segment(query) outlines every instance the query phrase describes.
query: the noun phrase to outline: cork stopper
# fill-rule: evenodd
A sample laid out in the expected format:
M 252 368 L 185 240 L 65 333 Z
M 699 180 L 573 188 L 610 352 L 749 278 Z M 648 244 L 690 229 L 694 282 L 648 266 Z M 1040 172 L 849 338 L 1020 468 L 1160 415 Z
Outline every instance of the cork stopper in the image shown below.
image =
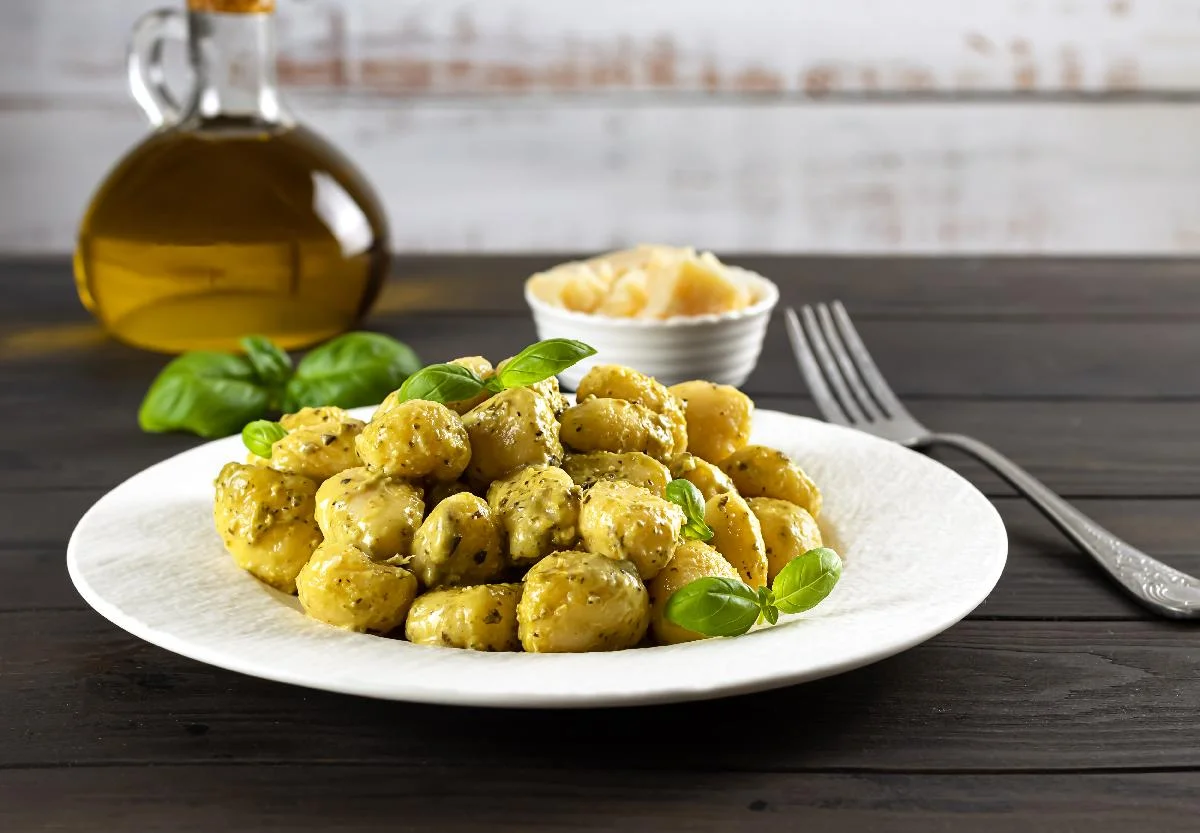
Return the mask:
M 274 11 L 275 0 L 188 0 L 188 7 L 191 12 L 209 12 L 238 14 L 261 13 L 270 13 Z

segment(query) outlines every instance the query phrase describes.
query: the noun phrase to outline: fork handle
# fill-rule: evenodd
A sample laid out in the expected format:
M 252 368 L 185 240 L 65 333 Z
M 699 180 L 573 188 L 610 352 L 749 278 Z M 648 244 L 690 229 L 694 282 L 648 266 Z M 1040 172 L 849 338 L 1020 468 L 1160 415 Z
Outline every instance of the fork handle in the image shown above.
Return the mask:
M 1200 580 L 1160 562 L 1118 538 L 1068 503 L 1025 470 L 993 448 L 973 438 L 956 434 L 933 434 L 922 445 L 940 444 L 954 447 L 980 460 L 1030 500 L 1036 508 L 1081 549 L 1090 555 L 1127 591 L 1138 601 L 1158 614 L 1172 618 L 1200 618 Z

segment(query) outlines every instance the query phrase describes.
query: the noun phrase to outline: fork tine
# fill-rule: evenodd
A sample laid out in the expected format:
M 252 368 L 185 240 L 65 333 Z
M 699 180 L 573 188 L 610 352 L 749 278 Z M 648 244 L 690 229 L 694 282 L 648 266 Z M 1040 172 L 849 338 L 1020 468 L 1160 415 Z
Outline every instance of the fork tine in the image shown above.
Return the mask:
M 842 377 L 867 419 L 873 421 L 884 417 L 880 407 L 867 390 L 852 359 L 843 343 L 843 339 L 833 321 L 828 304 L 821 303 L 816 306 L 817 316 L 827 344 L 840 368 Z
M 817 406 L 826 420 L 835 424 L 848 425 L 849 420 L 826 383 L 794 309 L 789 306 L 785 311 L 788 333 L 798 365 Z
M 805 305 L 801 311 L 803 329 L 812 347 L 818 363 L 829 385 L 851 424 L 866 422 L 865 416 L 850 392 L 819 324 L 815 310 L 811 305 Z
M 831 304 L 832 313 L 846 347 L 853 358 L 860 375 L 873 396 L 885 413 L 893 416 L 908 416 L 908 413 L 875 364 L 844 307 L 839 300 Z

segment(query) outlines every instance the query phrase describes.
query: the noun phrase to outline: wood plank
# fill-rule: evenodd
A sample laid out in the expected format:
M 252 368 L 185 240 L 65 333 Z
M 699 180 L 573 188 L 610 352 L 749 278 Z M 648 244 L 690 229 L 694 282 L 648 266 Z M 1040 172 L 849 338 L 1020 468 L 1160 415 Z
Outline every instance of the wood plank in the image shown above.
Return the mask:
M 1188 400 L 1200 397 L 1200 376 L 1195 369 L 1195 357 L 1200 355 L 1200 327 L 1189 321 L 1036 321 L 934 320 L 918 322 L 867 318 L 859 321 L 859 331 L 900 396 L 951 398 L 1088 398 Z M 30 386 L 49 385 L 48 374 L 55 374 L 55 387 L 70 380 L 81 395 L 88 391 L 102 393 L 92 403 L 122 395 L 136 403 L 164 359 L 105 341 L 94 327 L 69 326 L 32 329 L 18 334 L 16 356 L 0 370 L 15 392 Z M 466 354 L 508 356 L 537 339 L 531 320 L 520 314 L 507 317 L 424 313 L 376 315 L 367 325 L 408 342 L 429 362 Z M 769 326 L 762 357 L 744 389 L 753 394 L 798 396 L 804 393 L 780 316 L 776 315 Z
M 723 259 L 771 278 L 780 289 L 781 306 L 840 298 L 855 314 L 879 318 L 1029 318 L 1038 320 L 1160 318 L 1194 318 L 1200 315 L 1200 262 L 1186 258 L 966 257 L 777 256 L 722 252 Z M 522 283 L 531 275 L 565 261 L 588 255 L 564 253 L 532 255 L 400 255 L 394 261 L 391 280 L 385 287 L 376 306 L 377 315 L 411 311 L 473 311 L 527 313 Z M 40 269 L 51 269 L 54 260 L 15 261 L 10 268 L 16 272 L 29 263 Z
M 1141 91 L 1194 91 L 1200 66 L 1194 51 L 1200 32 L 1195 0 L 1086 3 L 1033 0 L 963 4 L 952 0 L 921 0 L 900 5 L 872 0 L 847 0 L 834 4 L 760 0 L 751 12 L 712 0 L 613 0 L 590 9 L 584 25 L 575 6 L 524 0 L 425 4 L 412 0 L 325 0 L 319 3 L 279 4 L 282 79 L 290 86 L 403 96 L 641 93 L 828 96 L 897 94 L 1122 93 Z M 0 10 L 0 91 L 8 94 L 114 96 L 124 92 L 123 50 L 134 18 L 154 4 L 148 0 L 119 0 L 81 5 L 70 0 L 9 0 Z
M 1180 497 L 1200 494 L 1200 444 L 1194 428 L 1200 421 L 1200 403 L 1149 401 L 990 401 L 920 398 L 908 403 L 912 414 L 932 429 L 967 434 L 991 443 L 1063 495 L 1075 498 L 1094 496 Z M 1014 494 L 1014 490 L 974 459 L 954 450 L 932 449 L 930 455 L 959 472 L 990 496 Z M 791 397 L 757 396 L 759 406 L 817 418 L 821 417 L 813 401 Z M 1141 432 L 1136 439 L 1129 436 L 1131 425 Z
M 839 298 L 859 317 L 914 319 L 967 318 L 1060 320 L 1200 318 L 1200 261 L 1184 258 L 1111 258 L 774 256 L 721 252 L 726 261 L 754 270 L 777 282 L 783 306 Z M 422 312 L 527 313 L 521 285 L 529 275 L 593 252 L 531 255 L 398 255 L 393 258 L 392 275 L 374 308 L 377 316 Z M 5 257 L 0 260 L 0 292 L 21 294 L 21 310 L 13 306 L 0 308 L 0 334 L 39 325 L 89 321 L 88 316 L 67 291 L 73 277 L 70 260 L 61 256 Z M 7 338 L 0 346 L 12 348 Z
M 1062 623 L 967 622 L 905 654 L 841 676 L 773 692 L 719 701 L 617 710 L 501 712 L 389 703 L 308 691 L 216 670 L 139 642 L 88 612 L 0 613 L 6 634 L 0 689 L 0 767 L 210 763 L 386 763 L 431 766 L 490 760 L 502 750 L 506 768 L 557 766 L 586 752 L 588 768 L 612 769 L 920 771 L 983 771 L 1200 768 L 1200 660 L 1193 627 L 1167 622 Z M 732 732 L 720 745 L 696 726 L 732 725 L 770 727 L 772 741 L 764 744 L 761 731 Z M 821 715 L 821 720 L 795 719 L 797 715 Z
M 1132 620 L 1153 618 L 1149 612 L 1126 597 L 1087 557 L 1074 548 L 1022 499 L 1001 497 L 993 499 L 1006 525 L 1010 541 L 1009 562 L 998 586 L 970 618 L 993 619 Z M 69 583 L 64 556 L 67 539 L 76 519 L 99 494 L 98 490 L 61 492 L 39 491 L 35 497 L 5 496 L 13 519 L 0 538 L 0 611 L 85 610 L 86 605 Z M 1078 507 L 1110 530 L 1177 568 L 1200 576 L 1200 500 L 1090 500 L 1073 501 Z
M 180 833 L 209 833 L 217 828 L 295 833 L 336 830 L 342 833 L 427 829 L 444 832 L 559 830 L 595 831 L 684 829 L 695 832 L 828 830 L 927 833 L 931 830 L 969 830 L 975 833 L 1008 833 L 1012 831 L 1119 833 L 1135 830 L 1182 833 L 1194 830 L 1200 774 L 1191 772 L 1141 774 L 893 775 L 754 773 L 699 773 L 664 770 L 628 772 L 597 771 L 585 766 L 571 767 L 560 764 L 541 769 L 472 765 L 402 766 L 398 765 L 234 767 L 203 765 L 157 769 L 121 767 L 0 772 L 0 825 L 11 830 L 107 831 L 114 833 L 167 829 Z
M 606 99 L 577 101 L 567 106 L 534 98 L 515 106 L 505 101 L 411 103 L 399 108 L 389 99 L 361 102 L 330 94 L 301 100 L 298 113 L 356 161 L 380 192 L 392 222 L 394 248 L 401 251 L 586 251 L 644 242 L 686 243 L 722 251 L 918 254 L 1039 253 L 1115 255 L 1195 253 L 1200 245 L 1199 159 L 1188 139 L 1200 132 L 1200 109 L 1161 103 L 1120 102 L 1102 106 L 1073 103 L 767 103 L 748 105 L 708 100 L 650 106 Z M 104 107 L 86 100 L 66 103 L 7 101 L 0 109 L 0 164 L 9 197 L 0 204 L 0 251 L 61 253 L 71 250 L 80 213 L 110 166 L 147 133 L 133 106 Z

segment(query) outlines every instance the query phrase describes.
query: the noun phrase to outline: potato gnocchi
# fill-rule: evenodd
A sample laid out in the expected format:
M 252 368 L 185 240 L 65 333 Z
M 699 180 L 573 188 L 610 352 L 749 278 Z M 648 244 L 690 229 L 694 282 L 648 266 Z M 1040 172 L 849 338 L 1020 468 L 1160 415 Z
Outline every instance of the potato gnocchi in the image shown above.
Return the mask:
M 618 650 L 705 638 L 666 618 L 667 600 L 682 587 L 707 576 L 764 588 L 797 556 L 821 546 L 821 491 L 797 464 L 780 451 L 749 443 L 755 404 L 737 389 L 698 380 L 668 387 L 626 366 L 596 365 L 580 381 L 575 404 L 568 404 L 552 375 L 528 386 L 507 386 L 511 374 L 478 355 L 455 360 L 451 372 L 476 378 L 446 403 L 413 397 L 405 387 L 389 395 L 366 424 L 336 407 L 306 408 L 279 421 L 286 434 L 270 446 L 270 457 L 226 464 L 215 481 L 214 522 L 235 563 L 281 592 L 296 593 L 307 615 L 338 628 L 405 638 L 414 644 L 480 651 L 575 652 Z M 586 294 L 586 281 L 563 292 Z

